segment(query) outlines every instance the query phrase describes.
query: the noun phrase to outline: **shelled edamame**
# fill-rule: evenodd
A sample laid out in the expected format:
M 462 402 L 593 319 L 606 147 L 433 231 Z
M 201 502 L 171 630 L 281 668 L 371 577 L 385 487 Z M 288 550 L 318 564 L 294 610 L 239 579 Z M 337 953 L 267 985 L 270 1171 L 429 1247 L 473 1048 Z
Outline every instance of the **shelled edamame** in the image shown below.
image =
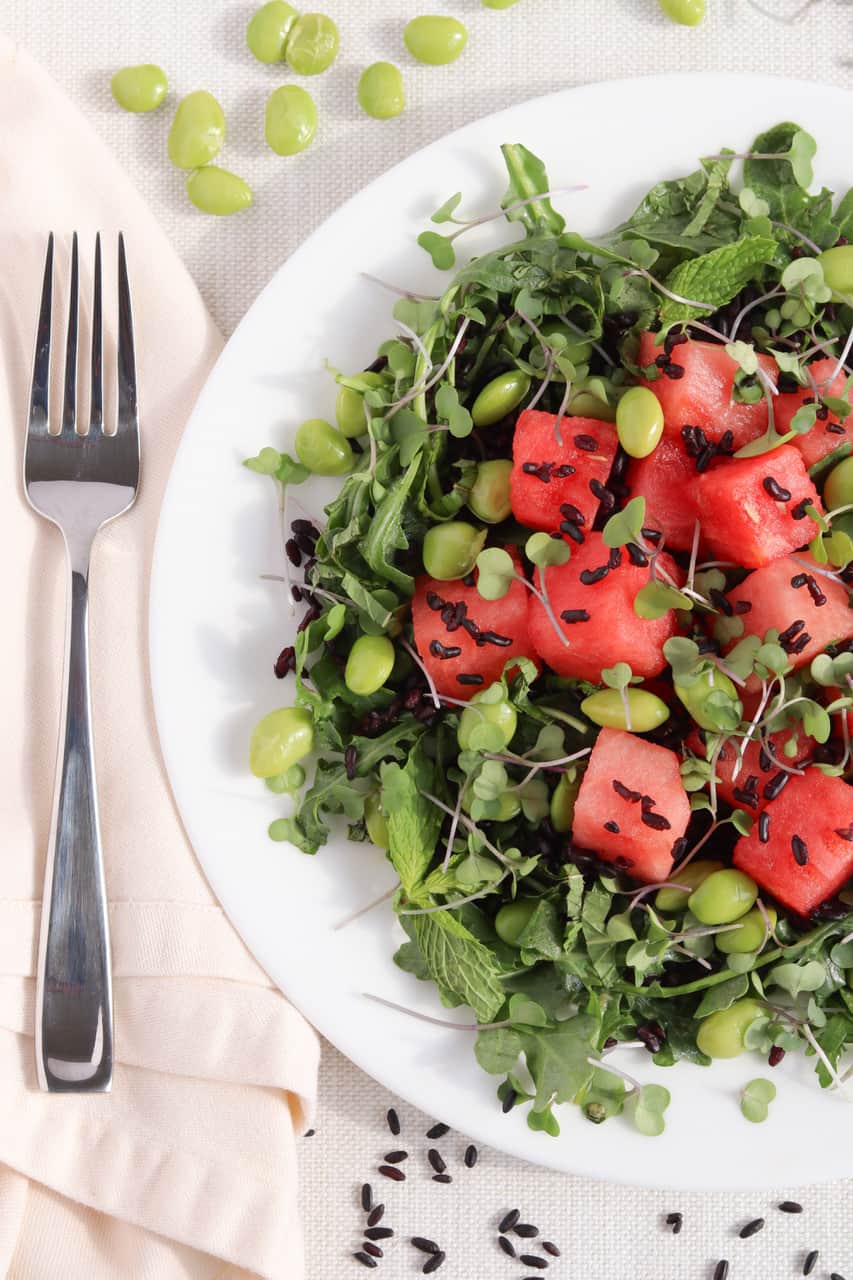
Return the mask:
M 289 66 L 296 74 L 310 76 L 322 73 L 335 61 L 339 48 L 339 34 L 337 26 L 331 18 L 321 13 L 306 13 L 300 15 L 289 31 L 285 51 L 285 58 Z
M 258 61 L 269 64 L 284 61 L 287 38 L 299 15 L 297 10 L 285 0 L 269 0 L 254 13 L 247 26 L 246 41 L 248 49 Z
M 467 31 L 463 23 L 457 19 L 449 16 L 423 15 L 412 19 L 407 23 L 404 33 L 404 42 L 410 54 L 418 61 L 431 65 L 446 65 L 456 60 L 463 52 L 467 42 Z
M 265 137 L 268 145 L 277 154 L 283 156 L 295 155 L 307 148 L 314 139 L 317 128 L 317 111 L 312 96 L 301 86 L 289 84 L 279 87 L 271 93 L 267 101 L 265 116 Z
M 380 61 L 370 65 L 363 71 L 359 80 L 357 92 L 359 104 L 366 114 L 376 119 L 390 119 L 399 116 L 405 110 L 405 93 L 402 75 L 398 67 L 388 61 Z
M 392 641 L 385 635 L 362 635 L 357 638 L 350 651 L 345 668 L 344 678 L 347 688 L 356 695 L 367 697 L 377 692 L 386 682 L 390 676 L 395 663 L 395 650 Z
M 465 521 L 450 521 L 430 527 L 423 539 L 422 556 L 425 571 L 432 577 L 440 581 L 452 581 L 463 577 L 474 569 L 477 557 L 485 542 L 487 534 L 486 529 L 480 530 Z
M 155 64 L 142 64 L 123 68 L 116 72 L 111 79 L 110 86 L 112 95 L 117 104 L 127 111 L 134 113 L 147 113 L 156 109 L 164 100 L 168 91 L 168 83 L 166 75 L 162 68 Z
M 207 164 L 217 155 L 224 141 L 226 129 L 225 116 L 217 99 L 204 89 L 188 93 L 179 103 L 168 136 L 168 152 L 170 160 L 176 167 L 184 169 L 196 169 Z
M 664 417 L 660 402 L 654 392 L 647 387 L 635 386 L 626 391 L 619 401 L 616 411 L 616 425 L 618 438 L 622 447 L 629 456 L 639 459 L 649 456 L 659 444 L 664 428 Z
M 186 190 L 190 200 L 195 207 L 202 212 L 218 216 L 226 216 L 242 211 L 251 205 L 253 198 L 252 190 L 248 183 L 236 174 L 215 165 L 205 165 L 191 172 L 186 181 Z
M 296 433 L 294 445 L 297 457 L 308 470 L 317 475 L 333 476 L 346 474 L 352 469 L 354 458 L 353 451 L 348 439 L 339 430 L 323 419 L 309 419 L 302 423 Z
M 476 427 L 493 425 L 517 408 L 531 387 L 531 377 L 519 369 L 512 369 L 498 375 L 483 387 L 475 399 L 470 412 Z
M 695 26 L 703 21 L 705 14 L 705 0 L 659 0 L 660 7 L 667 17 L 682 25 Z

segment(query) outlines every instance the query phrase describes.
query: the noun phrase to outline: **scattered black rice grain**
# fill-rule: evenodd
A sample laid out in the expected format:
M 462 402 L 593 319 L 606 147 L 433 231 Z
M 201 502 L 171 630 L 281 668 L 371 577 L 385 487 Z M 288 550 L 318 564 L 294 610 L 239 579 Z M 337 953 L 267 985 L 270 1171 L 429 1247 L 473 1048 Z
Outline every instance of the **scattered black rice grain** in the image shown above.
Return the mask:
M 811 1250 L 806 1256 L 803 1266 L 802 1275 L 807 1276 L 813 1272 L 819 1257 L 819 1252 L 816 1250 Z
M 614 569 L 620 567 L 622 560 L 622 556 L 620 548 L 611 548 L 608 559 L 608 569 Z
M 398 1164 L 408 1159 L 408 1152 L 404 1150 L 396 1150 L 385 1154 L 384 1159 L 387 1164 Z
M 512 643 L 512 638 L 504 636 L 494 631 L 486 630 L 488 631 L 478 631 L 477 638 L 477 644 L 480 648 L 487 644 L 492 644 L 499 647 L 509 647 Z
M 614 494 L 610 489 L 603 485 L 601 481 L 596 478 L 591 478 L 588 484 L 590 491 L 599 501 L 603 512 L 609 512 L 616 504 L 616 498 Z
M 309 1138 L 315 1136 L 316 1130 L 312 1128 L 312 1129 L 307 1130 L 303 1136 L 306 1138 Z
M 401 1127 L 399 1117 L 395 1109 L 392 1108 L 388 1110 L 386 1117 L 388 1127 L 392 1135 L 397 1136 L 401 1133 Z
M 427 1131 L 425 1136 L 429 1139 L 436 1140 L 446 1135 L 451 1130 L 449 1125 L 442 1123 L 436 1123 Z
M 460 685 L 480 685 L 484 683 L 484 678 L 481 674 L 467 673 L 457 674 L 456 680 Z
M 561 1252 L 557 1245 L 549 1241 L 542 1241 L 542 1250 L 553 1257 L 557 1257 L 561 1256 Z
M 790 584 L 794 589 L 798 589 L 805 585 L 806 585 L 809 575 L 803 573 L 799 573 L 791 577 Z
M 662 815 L 650 811 L 646 812 L 641 812 L 641 820 L 645 825 L 654 830 L 658 830 L 662 831 L 671 829 L 671 824 L 667 818 Z
M 680 1212 L 670 1212 L 665 1219 L 667 1225 L 671 1226 L 673 1235 L 679 1234 L 683 1226 L 683 1214 Z
M 372 1257 L 379 1259 L 383 1257 L 384 1253 L 381 1247 L 369 1241 L 364 1241 L 362 1245 L 363 1251 Z
M 361 1204 L 364 1212 L 369 1213 L 373 1206 L 373 1194 L 371 1184 L 363 1183 L 361 1190 Z
M 285 550 L 288 558 L 294 566 L 300 566 L 302 561 L 302 555 L 295 539 L 291 538 L 285 542 Z
M 609 564 L 605 564 L 593 570 L 584 569 L 579 576 L 579 581 L 584 585 L 592 585 L 602 580 L 607 576 L 610 567 Z
M 826 604 L 827 598 L 822 591 L 813 575 L 809 574 L 806 580 L 807 589 L 816 607 L 821 607 Z
M 708 593 L 710 598 L 726 616 L 732 617 L 734 610 L 732 605 L 722 590 L 713 586 Z
M 791 839 L 792 852 L 797 865 L 801 867 L 807 865 L 809 859 L 807 843 L 797 834 L 794 834 Z
M 795 520 L 801 520 L 805 518 L 807 513 L 806 508 L 810 505 L 812 500 L 807 497 L 799 501 L 790 511 L 791 517 Z
M 431 1274 L 438 1270 L 443 1264 L 446 1258 L 446 1252 L 439 1250 L 424 1265 L 422 1269 L 422 1274 Z
M 284 678 L 289 672 L 294 671 L 296 666 L 294 646 L 286 646 L 279 655 L 274 665 L 274 675 L 280 679 Z
M 383 1203 L 380 1203 L 371 1210 L 367 1219 L 367 1228 L 375 1228 L 384 1215 L 385 1207 Z
M 791 492 L 780 485 L 773 477 L 768 475 L 764 477 L 762 483 L 765 490 L 774 500 L 785 503 L 789 502 L 792 496 Z
M 811 641 L 811 635 L 807 632 L 803 632 L 794 643 L 790 645 L 789 652 L 794 655 L 800 654 L 808 645 Z
M 783 771 L 779 771 L 766 783 L 763 789 L 763 795 L 766 800 L 774 800 L 781 792 L 788 783 L 790 775 Z
M 832 1272 L 829 1277 L 829 1280 L 844 1280 L 844 1277 L 838 1273 Z
M 723 1259 L 718 1262 L 713 1273 L 713 1280 L 727 1280 L 729 1272 L 729 1262 Z
M 664 366 L 662 371 L 664 375 L 672 380 L 680 380 L 684 375 L 685 370 L 683 366 L 675 362 L 671 362 Z
M 659 1052 L 667 1038 L 665 1029 L 657 1022 L 649 1022 L 635 1027 L 635 1034 L 649 1052 L 655 1054 Z
M 803 1212 L 803 1207 L 800 1203 L 792 1201 L 786 1201 L 779 1203 L 777 1207 L 781 1212 L 789 1214 L 799 1214 Z
M 437 1254 L 440 1250 L 440 1246 L 434 1241 L 428 1238 L 416 1236 L 411 1238 L 411 1244 L 419 1251 L 429 1254 Z
M 400 1182 L 406 1179 L 405 1173 L 398 1167 L 383 1164 L 379 1166 L 378 1171 L 381 1175 L 391 1180 Z
M 584 535 L 580 528 L 572 520 L 565 520 L 560 523 L 559 530 L 565 534 L 573 541 L 577 544 L 582 544 L 584 541 Z
M 539 1233 L 539 1229 L 532 1224 L 524 1223 L 518 1223 L 513 1227 L 514 1234 L 522 1238 L 535 1238 Z
M 784 647 L 792 641 L 802 631 L 805 626 L 805 619 L 798 619 L 793 622 L 784 630 L 779 634 L 779 643 Z
M 507 1094 L 502 1103 L 502 1114 L 508 1114 L 513 1108 L 517 1099 L 517 1095 L 514 1090 L 510 1090 Z
M 394 1234 L 393 1229 L 386 1227 L 368 1227 L 364 1232 L 365 1237 L 374 1241 L 391 1238 Z
M 613 779 L 612 784 L 614 791 L 622 798 L 632 803 L 638 803 L 642 798 L 641 793 L 630 789 L 617 779 Z
M 689 839 L 685 836 L 680 836 L 673 844 L 671 854 L 674 863 L 677 864 L 685 854 L 689 845 Z
M 319 529 L 309 520 L 301 518 L 296 518 L 291 523 L 291 528 L 294 534 L 302 534 L 308 536 L 312 541 L 316 541 L 319 536 Z
M 472 1144 L 466 1148 L 464 1155 L 464 1163 L 467 1168 L 473 1168 L 476 1164 L 478 1160 L 478 1150 L 476 1146 Z
M 561 514 L 567 519 L 573 522 L 580 527 L 585 524 L 585 517 L 578 507 L 568 502 L 561 504 L 560 509 Z
M 433 639 L 429 645 L 429 650 L 432 655 L 443 660 L 458 657 L 462 651 L 460 646 L 445 646 L 438 639 Z
M 764 1228 L 765 1224 L 765 1219 L 760 1217 L 752 1220 L 743 1226 L 739 1233 L 739 1238 L 746 1239 L 756 1234 Z
M 626 545 L 625 549 L 632 564 L 637 567 L 645 567 L 648 563 L 648 558 L 644 551 L 635 543 L 631 542 Z
M 547 1260 L 536 1255 L 526 1254 L 522 1254 L 519 1259 L 522 1264 L 527 1267 L 531 1267 L 538 1270 L 542 1270 L 547 1269 L 550 1265 Z
M 584 609 L 567 609 L 562 612 L 560 616 L 562 620 L 570 624 L 580 622 L 584 622 L 590 620 L 590 615 L 588 611 Z
M 376 1268 L 378 1264 L 375 1258 L 372 1257 L 364 1251 L 358 1251 L 353 1254 L 353 1257 L 363 1266 L 370 1268 Z
M 452 1176 L 446 1173 L 433 1175 L 432 1181 L 443 1184 L 449 1184 L 453 1182 Z
M 442 610 L 446 602 L 434 591 L 428 591 L 425 598 L 429 608 L 434 611 Z
M 476 586 L 476 576 L 472 571 L 464 576 L 462 580 L 464 585 L 469 588 Z
M 501 1221 L 498 1229 L 500 1233 L 505 1233 L 513 1229 L 520 1220 L 520 1211 L 517 1209 L 513 1209 L 506 1214 Z
M 574 443 L 576 447 L 582 451 L 589 452 L 595 452 L 599 447 L 598 442 L 594 437 L 588 434 L 579 434 L 574 436 Z
M 605 830 L 615 834 L 620 834 L 620 827 L 614 820 L 609 820 L 603 824 Z
M 436 1148 L 429 1148 L 427 1155 L 428 1161 L 437 1174 L 444 1174 L 446 1170 L 446 1163 L 441 1154 Z
M 741 599 L 735 603 L 735 613 L 739 615 L 749 613 L 752 609 L 752 602 L 745 599 Z
M 500 1235 L 498 1238 L 498 1242 L 499 1246 L 506 1255 L 512 1258 L 517 1257 L 515 1248 L 511 1241 L 504 1235 Z
M 770 816 L 766 810 L 760 814 L 758 824 L 758 835 L 759 841 L 763 844 L 768 843 L 770 836 Z

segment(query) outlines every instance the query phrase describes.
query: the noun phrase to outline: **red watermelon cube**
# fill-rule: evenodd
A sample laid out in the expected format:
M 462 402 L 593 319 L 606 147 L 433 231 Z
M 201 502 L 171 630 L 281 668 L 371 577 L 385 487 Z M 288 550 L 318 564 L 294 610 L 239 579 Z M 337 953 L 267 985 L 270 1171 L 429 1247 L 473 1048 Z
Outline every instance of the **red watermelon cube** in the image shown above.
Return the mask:
M 806 467 L 810 467 L 845 441 L 853 443 L 853 413 L 848 415 L 842 425 L 835 414 L 828 413 L 826 418 L 817 420 L 812 428 L 805 434 L 794 437 L 791 442 L 802 454 Z M 848 377 L 846 370 L 842 369 L 829 381 L 838 362 L 834 359 L 828 358 L 813 362 L 808 368 L 821 394 L 836 398 L 843 398 Z M 790 430 L 790 423 L 795 413 L 802 407 L 814 401 L 814 391 L 810 388 L 799 388 L 796 392 L 780 394 L 774 401 L 774 416 L 777 429 L 781 435 Z
M 810 759 L 815 742 L 798 727 L 769 734 L 769 749 L 753 738 L 744 748 L 742 764 L 735 779 L 733 775 L 742 739 L 734 738 L 727 739 L 718 754 L 715 769 L 717 794 L 733 807 L 741 808 L 753 815 L 760 813 L 769 802 L 764 793 L 765 785 L 779 773 L 774 758 L 778 756 L 789 767 Z M 687 739 L 686 745 L 698 758 L 707 759 L 708 755 L 700 734 L 694 730 Z M 795 756 L 790 758 L 784 754 L 784 747 L 793 735 L 798 746 Z
M 523 525 L 540 531 L 555 532 L 567 521 L 577 527 L 590 529 L 601 501 L 597 494 L 606 484 L 616 452 L 618 441 L 614 427 L 608 422 L 578 417 L 564 417 L 560 424 L 561 445 L 556 436 L 557 415 L 533 410 L 521 412 L 516 424 L 513 442 L 513 467 L 511 475 L 511 503 L 514 516 Z
M 752 568 L 766 565 L 811 541 L 818 532 L 818 525 L 804 513 L 804 505 L 811 502 L 819 511 L 823 510 L 821 500 L 807 472 L 800 452 L 788 445 L 752 458 L 730 459 L 697 476 L 693 485 L 696 507 L 702 530 L 702 543 L 718 558 Z
M 631 497 L 642 496 L 646 499 L 646 525 L 663 532 L 667 546 L 676 550 L 690 550 L 692 543 L 695 523 L 697 516 L 692 486 L 697 474 L 694 460 L 689 457 L 682 439 L 664 436 L 655 450 L 646 458 L 632 460 L 627 473 L 627 481 Z
M 649 579 L 649 568 L 633 564 L 625 549 L 608 549 L 599 532 L 591 532 L 580 547 L 573 547 L 570 560 L 562 566 L 551 566 L 544 570 L 544 583 L 551 607 L 567 643 L 563 643 L 540 600 L 532 593 L 528 605 L 528 626 L 530 639 L 536 652 L 557 674 L 600 683 L 602 669 L 627 659 L 635 675 L 646 677 L 659 674 L 667 665 L 661 647 L 677 630 L 675 615 L 671 610 L 658 620 L 643 620 L 634 612 L 634 598 Z M 674 561 L 664 553 L 659 559 L 659 565 L 679 583 L 684 579 Z M 542 590 L 543 573 L 537 569 L 533 583 Z
M 810 767 L 803 776 L 792 776 L 780 795 L 766 806 L 763 830 L 755 823 L 749 835 L 741 837 L 735 848 L 734 864 L 751 877 L 780 903 L 798 915 L 805 916 L 841 889 L 853 874 L 853 789 L 841 777 L 830 777 Z
M 572 836 L 574 843 L 595 852 L 605 861 L 622 865 L 629 875 L 646 884 L 666 880 L 672 868 L 674 843 L 684 835 L 692 812 L 681 780 L 679 758 L 673 751 L 626 732 L 604 728 L 599 734 L 590 756 L 575 803 Z
M 690 340 L 673 348 L 668 364 L 670 370 L 648 384 L 657 396 L 663 409 L 667 434 L 680 437 L 684 425 L 701 427 L 710 442 L 718 443 L 725 432 L 732 431 L 734 450 L 765 433 L 768 423 L 768 411 L 765 397 L 753 404 L 733 402 L 732 395 L 738 365 L 726 352 L 723 345 Z M 654 364 L 665 348 L 655 345 L 657 334 L 645 333 L 641 337 L 637 363 L 644 367 Z M 775 361 L 764 355 L 758 355 L 761 366 L 774 380 L 778 372 Z

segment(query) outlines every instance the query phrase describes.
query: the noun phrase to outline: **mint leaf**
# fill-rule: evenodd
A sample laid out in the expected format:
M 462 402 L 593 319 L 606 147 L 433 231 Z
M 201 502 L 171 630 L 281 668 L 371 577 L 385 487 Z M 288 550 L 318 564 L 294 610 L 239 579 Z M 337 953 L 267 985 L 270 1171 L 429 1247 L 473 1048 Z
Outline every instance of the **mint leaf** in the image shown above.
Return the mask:
M 429 789 L 434 766 L 427 760 L 419 742 L 403 769 L 396 763 L 383 764 L 380 769 L 382 810 L 386 813 L 389 838 L 388 856 L 398 875 L 404 891 L 409 898 L 415 897 L 434 855 L 442 820 L 442 812 L 420 794 L 420 789 Z
M 447 910 L 412 917 L 419 946 L 427 967 L 440 992 L 445 1003 L 452 1003 L 448 996 L 470 1007 L 480 1022 L 493 1021 L 504 1002 L 504 993 L 495 959 L 490 950 L 482 943 Z
M 762 272 L 762 267 L 771 261 L 777 249 L 776 241 L 766 236 L 747 236 L 680 264 L 665 280 L 666 287 L 672 292 L 690 300 L 691 305 L 664 298 L 661 307 L 661 319 L 664 328 L 704 315 L 725 305 Z

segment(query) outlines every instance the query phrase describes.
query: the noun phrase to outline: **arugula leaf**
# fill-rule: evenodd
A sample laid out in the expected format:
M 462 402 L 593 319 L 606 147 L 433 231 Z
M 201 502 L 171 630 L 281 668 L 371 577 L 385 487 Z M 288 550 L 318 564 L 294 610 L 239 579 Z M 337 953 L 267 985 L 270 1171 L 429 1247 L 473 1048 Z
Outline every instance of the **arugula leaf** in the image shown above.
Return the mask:
M 664 298 L 661 307 L 661 320 L 664 329 L 702 316 L 727 304 L 751 281 L 762 274 L 762 268 L 773 259 L 777 249 L 776 241 L 766 236 L 748 236 L 681 263 L 664 281 L 669 291 L 690 300 L 689 304 Z
M 527 1066 L 535 1086 L 534 1110 L 543 1110 L 554 1102 L 569 1102 L 585 1087 L 592 1075 L 593 1068 L 587 1060 L 594 1052 L 595 1020 L 587 1015 L 579 1014 L 567 1022 L 550 1029 L 526 1029 L 522 1037 Z
M 418 478 L 421 465 L 420 456 L 411 461 L 403 475 L 392 484 L 387 494 L 377 506 L 364 538 L 362 546 L 364 559 L 379 577 L 387 580 L 406 595 L 411 596 L 414 591 L 414 580 L 411 575 L 399 569 L 394 562 L 394 551 L 409 549 L 409 540 L 404 528 L 404 513 L 409 495 Z
M 529 235 L 538 235 L 544 232 L 559 235 L 564 229 L 565 221 L 561 215 L 555 211 L 546 195 L 549 189 L 548 177 L 543 162 L 520 143 L 503 145 L 501 149 L 509 176 L 509 186 L 500 204 L 509 222 L 521 222 Z M 515 208 L 522 201 L 528 202 Z
M 440 992 L 444 1004 L 465 1004 L 472 1008 L 479 1021 L 488 1022 L 494 1019 L 504 1003 L 504 993 L 491 952 L 447 910 L 412 917 L 419 947 L 427 967 Z

